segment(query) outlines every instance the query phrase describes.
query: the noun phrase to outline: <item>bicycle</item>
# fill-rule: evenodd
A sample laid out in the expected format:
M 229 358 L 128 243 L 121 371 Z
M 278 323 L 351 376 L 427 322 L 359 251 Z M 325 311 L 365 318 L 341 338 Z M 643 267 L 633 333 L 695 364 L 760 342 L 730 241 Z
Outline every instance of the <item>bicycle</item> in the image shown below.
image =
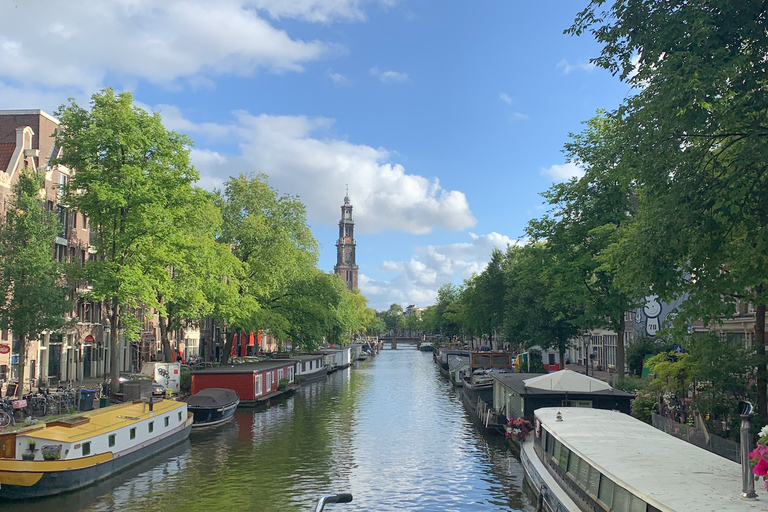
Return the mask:
M 322 512 L 326 504 L 333 503 L 347 503 L 352 501 L 353 497 L 351 493 L 340 493 L 334 494 L 326 495 L 320 498 L 315 508 L 315 512 Z
M 15 416 L 15 412 L 13 406 L 13 402 L 10 398 L 0 399 L 0 428 L 2 428 L 12 424 L 12 425 L 16 425 Z

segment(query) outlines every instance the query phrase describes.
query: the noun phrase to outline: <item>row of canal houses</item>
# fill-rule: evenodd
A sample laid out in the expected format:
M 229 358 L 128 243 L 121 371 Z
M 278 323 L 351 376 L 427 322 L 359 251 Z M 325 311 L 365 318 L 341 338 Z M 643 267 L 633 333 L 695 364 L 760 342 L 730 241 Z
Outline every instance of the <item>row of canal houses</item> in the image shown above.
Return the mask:
M 225 366 L 206 368 L 192 372 L 191 381 L 191 393 L 195 394 L 205 389 L 214 388 L 234 389 L 240 399 L 240 406 L 251 406 L 268 405 L 271 400 L 294 391 L 299 385 L 324 378 L 328 374 L 348 367 L 356 360 L 364 359 L 378 352 L 380 345 L 368 343 L 355 343 L 339 347 L 325 347 L 311 354 L 277 356 L 268 360 L 250 360 Z

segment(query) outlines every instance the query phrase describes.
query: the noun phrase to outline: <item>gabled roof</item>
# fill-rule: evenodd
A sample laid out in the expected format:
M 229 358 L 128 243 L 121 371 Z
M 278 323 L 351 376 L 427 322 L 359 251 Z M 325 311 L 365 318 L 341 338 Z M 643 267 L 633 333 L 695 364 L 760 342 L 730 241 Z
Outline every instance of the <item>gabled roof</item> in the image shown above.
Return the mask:
M 11 158 L 14 152 L 16 147 L 16 143 L 2 143 L 0 146 L 0 171 L 8 172 Z
M 546 378 L 561 372 L 556 372 L 551 374 L 512 373 L 492 374 L 493 379 L 513 391 L 520 396 L 543 395 L 608 395 L 616 397 L 633 397 L 634 395 L 611 387 L 603 382 L 603 386 L 594 383 L 591 392 L 588 385 L 584 385 L 582 379 L 575 383 L 567 379 L 558 387 Z M 586 379 L 597 380 L 569 370 L 562 370 L 568 371 Z M 534 381 L 532 386 L 527 385 L 529 381 Z

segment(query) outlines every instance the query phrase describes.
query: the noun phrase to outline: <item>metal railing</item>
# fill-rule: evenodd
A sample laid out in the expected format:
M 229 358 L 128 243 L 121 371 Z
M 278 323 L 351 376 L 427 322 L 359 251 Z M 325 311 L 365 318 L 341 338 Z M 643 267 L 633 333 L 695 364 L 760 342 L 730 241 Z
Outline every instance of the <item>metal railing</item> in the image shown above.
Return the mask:
M 707 433 L 700 429 L 686 424 L 682 424 L 668 418 L 653 413 L 652 418 L 652 423 L 654 427 L 676 437 L 728 459 L 738 463 L 741 463 L 740 447 L 739 443 Z

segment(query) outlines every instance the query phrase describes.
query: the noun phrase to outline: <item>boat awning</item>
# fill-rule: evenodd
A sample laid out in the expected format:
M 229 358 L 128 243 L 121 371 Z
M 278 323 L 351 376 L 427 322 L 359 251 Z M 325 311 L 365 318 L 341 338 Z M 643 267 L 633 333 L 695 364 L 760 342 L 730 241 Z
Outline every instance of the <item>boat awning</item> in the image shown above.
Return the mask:
M 614 389 L 606 382 L 566 369 L 560 371 L 531 378 L 524 380 L 524 384 L 527 388 L 531 388 L 551 391 L 578 392 L 590 392 L 608 390 Z

